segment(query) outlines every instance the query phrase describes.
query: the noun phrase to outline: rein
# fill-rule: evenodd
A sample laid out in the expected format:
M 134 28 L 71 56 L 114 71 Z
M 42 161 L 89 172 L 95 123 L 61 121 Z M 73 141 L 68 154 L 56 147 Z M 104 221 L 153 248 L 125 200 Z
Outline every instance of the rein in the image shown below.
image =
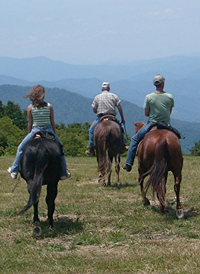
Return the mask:
M 20 181 L 21 176 L 19 175 L 16 183 L 12 191 L 12 194 L 14 192 Z
M 123 124 L 124 132 L 126 136 L 126 140 L 128 141 L 128 134 L 127 133 L 125 124 L 122 123 L 121 122 L 121 127 L 122 125 Z M 130 142 L 128 142 L 128 145 L 130 145 Z

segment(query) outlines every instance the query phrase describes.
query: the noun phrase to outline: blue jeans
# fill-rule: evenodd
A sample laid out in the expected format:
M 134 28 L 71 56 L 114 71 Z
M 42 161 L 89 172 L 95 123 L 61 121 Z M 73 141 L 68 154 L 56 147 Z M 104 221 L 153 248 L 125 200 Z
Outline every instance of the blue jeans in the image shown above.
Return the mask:
M 145 134 L 149 131 L 149 127 L 155 122 L 152 122 L 148 121 L 136 134 L 132 136 L 130 145 L 128 151 L 127 157 L 126 160 L 126 164 L 130 165 L 132 166 L 134 162 L 135 154 L 136 156 L 137 147 L 140 141 L 144 138 Z
M 97 118 L 92 124 L 89 130 L 89 146 L 87 147 L 92 148 L 94 148 L 93 139 L 93 135 L 95 126 L 99 123 L 101 118 L 99 117 L 97 117 Z
M 19 164 L 22 157 L 25 145 L 30 141 L 34 139 L 34 137 L 35 133 L 41 130 L 45 130 L 54 133 L 56 141 L 60 143 L 61 143 L 59 139 L 55 134 L 53 130 L 51 125 L 43 127 L 41 127 L 33 126 L 31 132 L 26 136 L 18 147 L 16 157 L 11 168 L 11 171 L 14 172 L 18 173 L 19 169 Z M 67 165 L 66 162 L 65 155 L 63 155 L 62 158 L 62 168 L 63 170 L 61 176 L 66 176 Z

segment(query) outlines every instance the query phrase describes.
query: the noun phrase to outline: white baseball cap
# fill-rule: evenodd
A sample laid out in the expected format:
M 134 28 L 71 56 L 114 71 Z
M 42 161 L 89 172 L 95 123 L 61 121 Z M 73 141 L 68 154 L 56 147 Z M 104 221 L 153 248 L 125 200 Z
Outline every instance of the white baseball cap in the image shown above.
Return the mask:
M 106 89 L 109 88 L 110 88 L 110 83 L 108 82 L 103 82 L 102 84 L 102 88 Z
M 164 82 L 165 80 L 165 79 L 162 75 L 158 74 L 154 76 L 153 80 L 153 84 L 156 86 L 157 86 Z

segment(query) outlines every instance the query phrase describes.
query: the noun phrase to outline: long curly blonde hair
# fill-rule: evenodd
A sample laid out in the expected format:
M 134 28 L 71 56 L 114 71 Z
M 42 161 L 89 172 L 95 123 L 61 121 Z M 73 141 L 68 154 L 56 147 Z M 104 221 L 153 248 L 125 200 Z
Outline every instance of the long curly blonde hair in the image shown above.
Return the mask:
M 45 93 L 45 89 L 44 87 L 40 85 L 37 85 L 33 87 L 32 88 L 28 94 L 23 97 L 26 98 L 30 98 L 28 99 L 33 102 L 31 103 L 36 107 L 43 107 L 47 105 L 48 104 L 44 101 Z

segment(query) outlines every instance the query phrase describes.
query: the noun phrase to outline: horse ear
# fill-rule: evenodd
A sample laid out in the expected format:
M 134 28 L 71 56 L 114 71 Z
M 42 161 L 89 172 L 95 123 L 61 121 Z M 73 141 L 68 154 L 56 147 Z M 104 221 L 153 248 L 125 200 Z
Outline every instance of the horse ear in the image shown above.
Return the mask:
M 133 123 L 137 128 L 138 124 L 138 122 L 137 124 L 134 120 Z

